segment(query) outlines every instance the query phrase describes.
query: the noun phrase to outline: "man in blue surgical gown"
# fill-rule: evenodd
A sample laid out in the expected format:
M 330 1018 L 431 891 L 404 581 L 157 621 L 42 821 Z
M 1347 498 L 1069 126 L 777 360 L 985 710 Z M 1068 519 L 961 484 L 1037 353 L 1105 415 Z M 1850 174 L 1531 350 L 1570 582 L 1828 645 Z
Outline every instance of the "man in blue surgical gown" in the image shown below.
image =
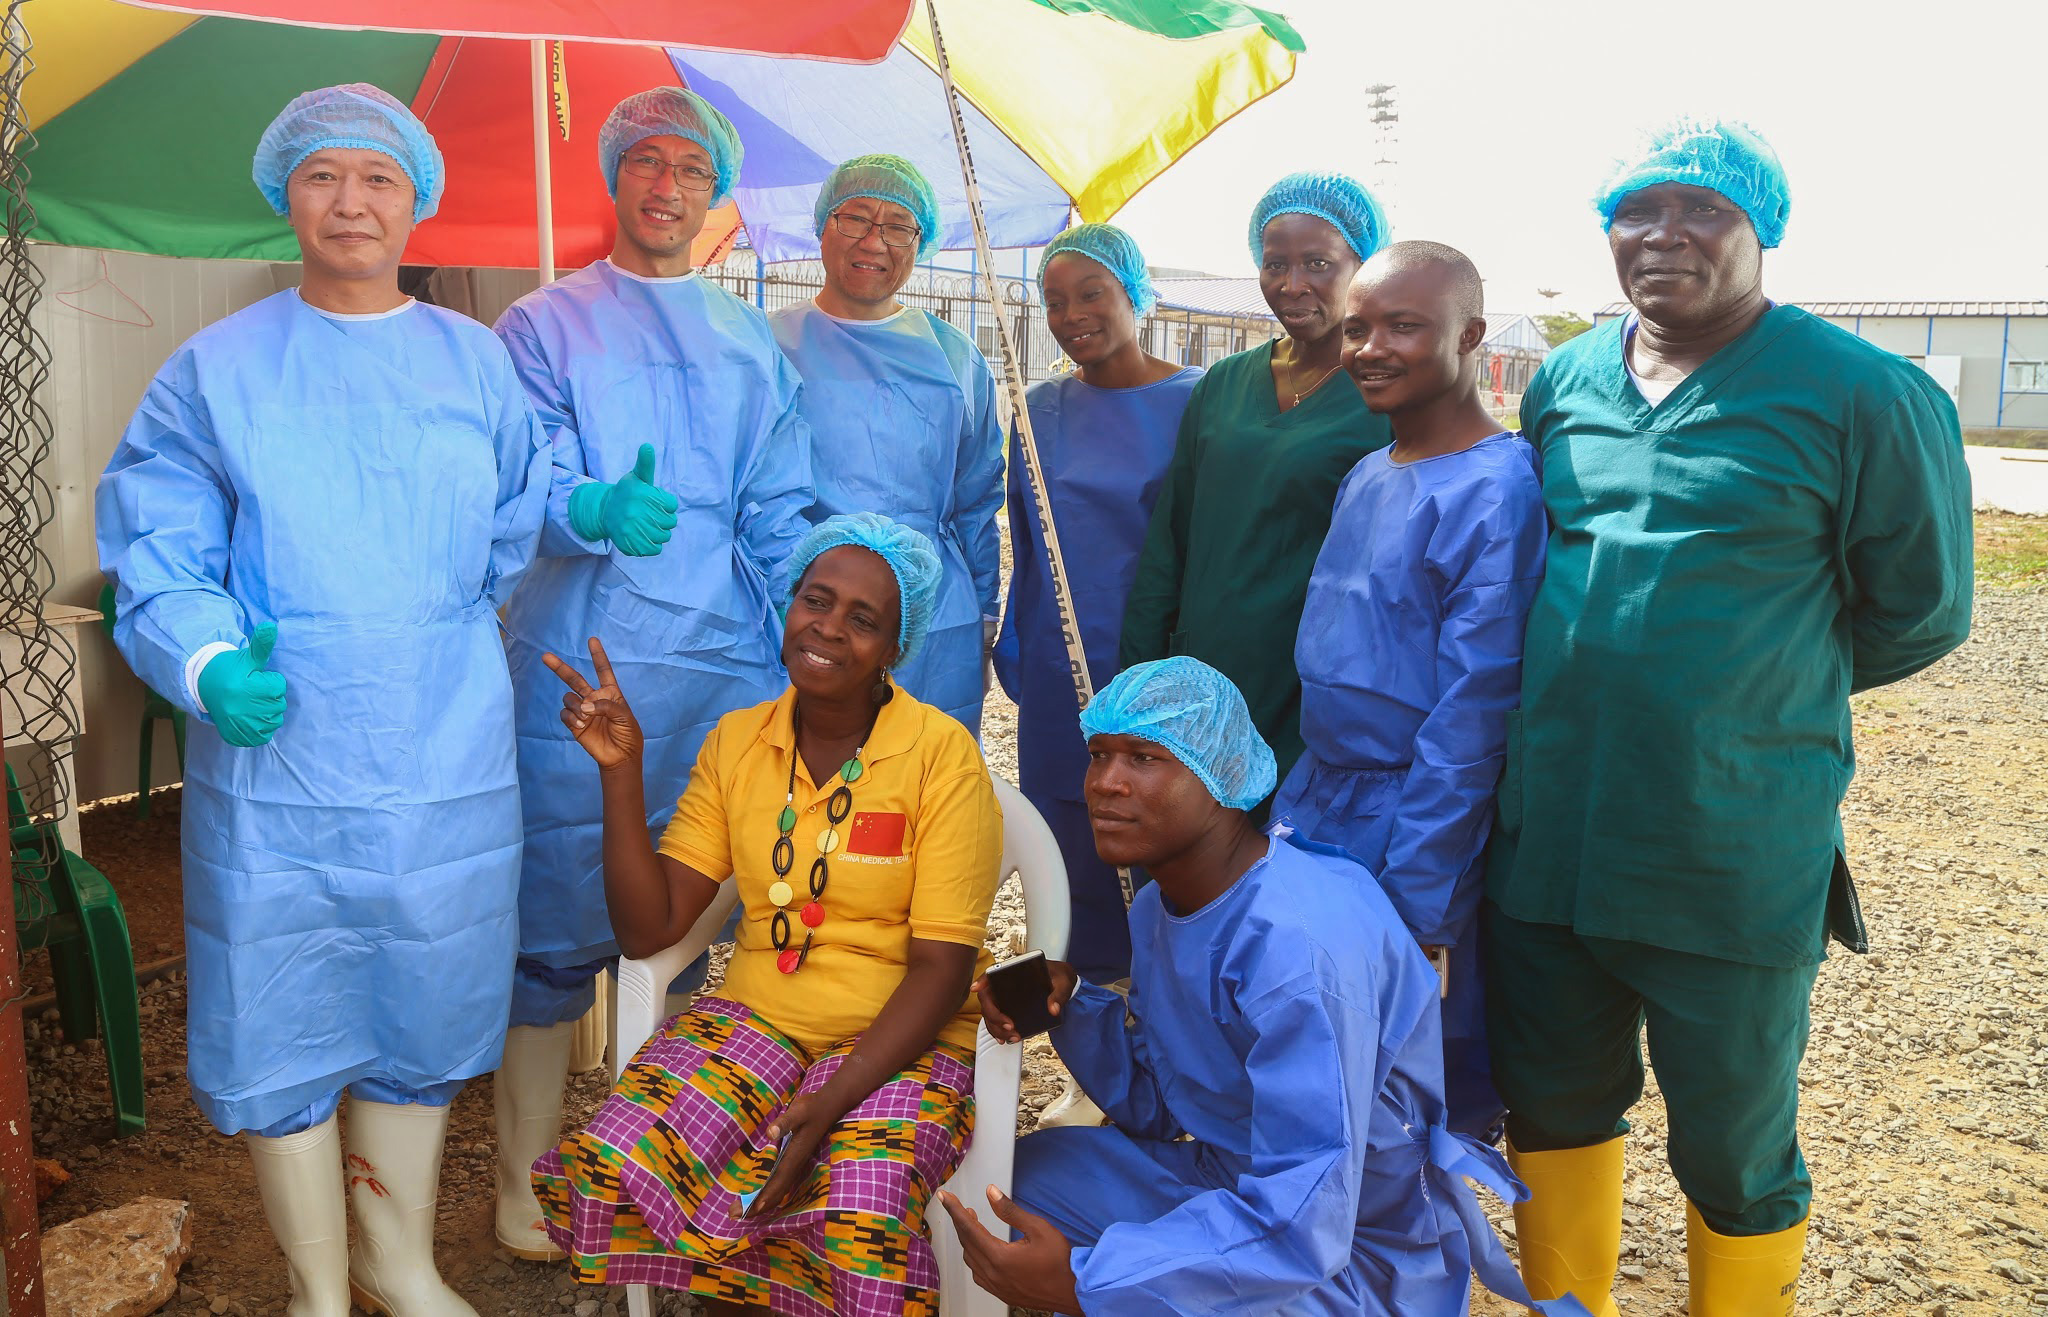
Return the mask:
M 600 163 L 617 212 L 617 237 L 609 257 L 520 299 L 497 324 L 554 445 L 553 485 L 538 561 L 506 611 L 507 645 L 518 702 L 518 745 L 526 846 L 520 898 L 520 958 L 505 1056 L 496 1084 L 499 1173 L 496 1238 L 519 1257 L 560 1257 L 544 1234 L 528 1176 L 533 1160 L 556 1143 L 573 1022 L 591 1006 L 594 976 L 618 953 L 604 898 L 599 784 L 560 720 L 561 684 L 541 663 L 544 652 L 579 655 L 594 635 L 642 697 L 651 829 L 660 830 L 675 807 L 705 735 L 721 714 L 771 698 L 784 687 L 773 591 L 812 500 L 808 433 L 797 407 L 798 382 L 759 312 L 692 270 L 690 249 L 709 209 L 723 201 L 739 172 L 742 148 L 728 121 L 705 101 L 681 87 L 661 87 L 627 98 L 600 130 Z
M 1339 489 L 1329 532 L 1311 576 L 1295 653 L 1303 689 L 1301 725 L 1306 749 L 1276 794 L 1272 814 L 1317 842 L 1340 847 L 1372 871 L 1415 937 L 1443 967 L 1446 1094 L 1454 1130 L 1492 1140 L 1503 1113 L 1488 1066 L 1478 921 L 1484 856 L 1520 673 L 1523 631 L 1542 572 L 1547 525 L 1530 449 L 1490 415 L 1478 395 L 1479 350 L 1486 331 L 1480 276 L 1467 257 L 1438 243 L 1399 241 L 1364 264 L 1347 293 L 1340 361 L 1371 411 L 1389 418 L 1396 442 L 1360 460 Z
M 1133 666 L 1100 692 L 1081 717 L 1089 742 L 1088 802 L 1104 860 L 1145 867 L 1153 878 L 1131 909 L 1133 961 L 1129 1001 L 1054 964 L 1054 1045 L 1115 1127 L 1044 1129 L 1018 1144 L 1014 1202 L 991 1191 L 989 1207 L 1021 1237 L 999 1242 L 951 1194 L 941 1193 L 978 1284 L 1012 1304 L 1064 1313 L 1453 1316 L 1468 1312 L 1471 1271 L 1508 1299 L 1528 1301 L 1465 1177 L 1508 1197 L 1522 1192 L 1495 1151 L 1448 1130 L 1442 1094 L 1436 974 L 1370 875 L 1338 852 L 1259 832 L 1246 812 L 1273 789 L 1276 765 L 1239 692 L 1216 670 L 1185 656 Z M 981 980 L 984 1019 L 995 1037 L 1015 1041 L 1016 1028 L 995 1006 Z M 1538 1310 L 1583 1315 L 1575 1299 Z
M 182 817 L 190 1081 L 201 1112 L 224 1134 L 245 1133 L 267 1219 L 290 1264 L 294 1315 L 346 1317 L 352 1289 L 363 1309 L 406 1317 L 475 1317 L 434 1269 L 435 1203 L 448 1105 L 465 1080 L 497 1065 L 515 952 L 520 829 L 510 681 L 493 611 L 532 554 L 546 498 L 547 443 L 502 346 L 475 322 L 403 296 L 397 274 L 413 224 L 433 214 L 443 180 L 442 158 L 419 120 L 379 88 L 353 83 L 296 97 L 263 134 L 252 169 L 260 191 L 293 226 L 303 254 L 303 283 L 228 317 L 185 342 L 155 376 L 98 486 L 96 508 L 99 558 L 119 591 L 115 641 L 138 675 L 193 714 Z M 337 1106 L 348 1089 L 348 1164 L 360 1251 L 350 1260 Z
M 937 203 L 929 183 L 911 162 L 889 154 L 853 158 L 839 166 L 821 188 L 815 210 L 826 284 L 814 301 L 783 309 L 770 317 L 778 341 L 803 378 L 803 410 L 815 439 L 816 521 L 835 513 L 878 512 L 917 529 L 936 543 L 947 566 L 927 643 L 894 679 L 918 698 L 950 714 L 978 735 L 984 684 L 984 657 L 994 644 L 998 616 L 999 542 L 996 515 L 1003 501 L 1003 444 L 995 384 L 988 365 L 963 332 L 931 313 L 901 305 L 896 294 L 939 241 Z

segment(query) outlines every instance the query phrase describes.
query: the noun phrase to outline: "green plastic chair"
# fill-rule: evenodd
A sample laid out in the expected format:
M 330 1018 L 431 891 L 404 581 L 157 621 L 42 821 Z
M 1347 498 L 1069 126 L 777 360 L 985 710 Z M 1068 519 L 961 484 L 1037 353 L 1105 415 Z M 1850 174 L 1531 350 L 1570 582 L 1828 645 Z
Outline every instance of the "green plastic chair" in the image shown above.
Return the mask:
M 187 713 L 145 685 L 145 700 L 138 740 L 138 787 L 137 818 L 147 818 L 150 812 L 151 768 L 155 722 L 166 719 L 172 723 L 181 779 L 184 773 L 187 719 Z M 111 638 L 116 620 L 115 586 L 110 582 L 103 587 L 99 600 L 103 626 Z
M 12 767 L 6 769 L 9 833 L 13 859 L 13 901 L 22 952 L 47 946 L 51 956 L 60 1021 L 66 1038 L 74 1043 L 103 1035 L 118 1137 L 138 1133 L 145 1129 L 143 1057 L 133 951 L 125 915 L 113 886 L 101 872 L 64 847 L 56 824 L 31 822 Z

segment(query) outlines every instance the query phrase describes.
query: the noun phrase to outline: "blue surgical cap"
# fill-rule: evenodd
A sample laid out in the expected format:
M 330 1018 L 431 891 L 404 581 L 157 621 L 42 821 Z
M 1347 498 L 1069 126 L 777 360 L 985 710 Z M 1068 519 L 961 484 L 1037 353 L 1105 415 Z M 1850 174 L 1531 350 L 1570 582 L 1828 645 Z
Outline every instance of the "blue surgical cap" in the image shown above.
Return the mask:
M 1217 802 L 1231 809 L 1250 809 L 1274 791 L 1278 778 L 1274 755 L 1253 724 L 1246 703 L 1236 686 L 1219 671 L 1192 657 L 1180 656 L 1130 666 L 1094 697 L 1079 716 L 1083 735 L 1130 735 L 1164 746 L 1201 781 Z
M 1126 292 L 1136 315 L 1142 317 L 1154 308 L 1158 299 L 1145 262 L 1134 239 L 1124 230 L 1106 223 L 1086 223 L 1069 228 L 1057 236 L 1042 254 L 1037 276 L 1042 297 L 1046 269 L 1054 255 L 1069 252 L 1084 256 L 1098 263 L 1114 275 Z
M 1335 173 L 1302 172 L 1289 175 L 1270 187 L 1254 208 L 1249 233 L 1249 244 L 1254 263 L 1263 263 L 1263 233 L 1269 221 L 1282 214 L 1306 214 L 1325 220 L 1336 229 L 1362 262 L 1371 258 L 1388 240 L 1388 222 L 1378 202 L 1364 186 L 1348 176 Z
M 415 187 L 414 221 L 422 221 L 435 213 L 446 182 L 442 155 L 424 125 L 408 108 L 382 89 L 366 83 L 351 83 L 305 92 L 288 103 L 261 135 L 251 167 L 254 183 L 278 216 L 289 214 L 288 183 L 292 172 L 316 151 L 331 148 L 370 149 L 389 155 Z
M 743 149 L 736 130 L 726 117 L 696 93 L 679 86 L 661 86 L 622 99 L 607 118 L 599 132 L 599 158 L 608 194 L 615 199 L 619 166 L 625 153 L 638 143 L 655 136 L 675 136 L 698 144 L 709 154 L 716 180 L 709 206 L 714 208 L 727 202 L 742 167 Z
M 876 513 L 834 514 L 808 532 L 799 543 L 789 562 L 789 599 L 814 560 L 831 549 L 847 546 L 863 547 L 886 560 L 899 585 L 900 612 L 897 665 L 907 663 L 919 649 L 930 626 L 944 565 L 931 541 L 919 531 Z
M 839 165 L 820 188 L 814 208 L 814 236 L 822 237 L 829 216 L 847 200 L 864 197 L 897 204 L 909 212 L 921 231 L 916 260 L 922 263 L 930 258 L 940 238 L 937 198 L 928 180 L 911 161 L 893 154 L 870 154 L 852 158 Z
M 1742 121 L 1686 117 L 1665 125 L 1651 134 L 1634 154 L 1618 163 L 1593 202 L 1606 228 L 1611 229 L 1615 213 L 1625 196 L 1657 184 L 1678 183 L 1707 188 L 1721 194 L 1747 214 L 1764 249 L 1776 248 L 1782 240 L 1789 213 L 1789 188 L 1782 164 L 1768 141 Z

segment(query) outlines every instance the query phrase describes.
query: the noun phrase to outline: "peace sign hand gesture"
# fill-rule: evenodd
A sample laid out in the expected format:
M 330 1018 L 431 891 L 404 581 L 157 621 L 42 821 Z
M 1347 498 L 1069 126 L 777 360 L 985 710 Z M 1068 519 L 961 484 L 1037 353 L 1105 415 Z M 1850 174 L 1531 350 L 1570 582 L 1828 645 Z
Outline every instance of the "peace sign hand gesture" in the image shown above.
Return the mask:
M 598 684 L 594 688 L 574 668 L 550 652 L 543 655 L 543 661 L 570 689 L 563 699 L 562 722 L 602 770 L 639 762 L 645 738 L 622 692 L 600 641 L 593 636 L 588 643 Z

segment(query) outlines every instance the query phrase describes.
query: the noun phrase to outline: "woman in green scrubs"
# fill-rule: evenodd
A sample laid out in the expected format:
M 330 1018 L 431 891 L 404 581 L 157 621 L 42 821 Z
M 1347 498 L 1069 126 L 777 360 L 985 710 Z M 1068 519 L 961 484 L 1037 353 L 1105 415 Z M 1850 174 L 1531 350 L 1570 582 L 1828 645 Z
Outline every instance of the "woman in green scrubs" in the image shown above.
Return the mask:
M 1310 574 L 1330 524 L 1336 489 L 1359 458 L 1392 442 L 1388 421 L 1369 412 L 1339 365 L 1344 295 L 1354 274 L 1388 239 L 1385 217 L 1365 187 L 1344 175 L 1305 173 L 1284 177 L 1263 196 L 1251 217 L 1250 244 L 1265 298 L 1285 335 L 1216 363 L 1190 396 L 1125 609 L 1120 666 L 1188 654 L 1224 672 L 1245 696 L 1256 727 L 1274 751 L 1282 779 L 1303 749 L 1294 646 Z

